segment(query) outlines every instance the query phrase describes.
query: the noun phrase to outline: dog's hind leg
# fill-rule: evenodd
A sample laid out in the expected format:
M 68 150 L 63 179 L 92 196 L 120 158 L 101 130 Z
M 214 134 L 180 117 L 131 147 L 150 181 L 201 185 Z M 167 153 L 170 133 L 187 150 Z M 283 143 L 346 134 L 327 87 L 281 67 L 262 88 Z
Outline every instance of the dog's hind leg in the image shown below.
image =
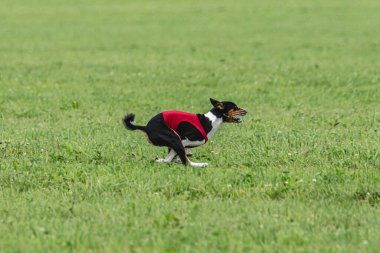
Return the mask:
M 183 163 L 181 159 L 180 160 L 181 156 L 177 155 L 176 150 L 175 152 L 174 148 L 169 148 L 169 153 L 167 157 L 165 158 L 158 158 L 154 161 L 159 162 L 163 162 L 168 163 L 170 162 Z M 208 163 L 200 163 L 192 162 L 187 158 L 186 153 L 186 149 L 185 151 L 185 159 L 187 160 L 187 164 L 188 164 L 193 167 L 207 167 L 208 165 Z M 177 149 L 181 149 L 180 147 Z M 182 152 L 183 155 L 183 151 L 179 151 Z
M 178 156 L 177 154 L 173 159 L 172 162 L 179 163 L 181 163 L 181 161 L 179 157 Z M 190 150 L 185 148 L 186 155 L 187 157 L 191 157 L 192 155 L 193 154 L 189 151 Z M 170 150 L 170 147 L 168 152 L 170 152 L 171 148 Z
M 207 167 L 208 165 L 208 163 L 201 163 L 191 162 L 189 159 L 189 162 L 190 166 L 195 167 Z
M 170 146 L 175 152 L 179 157 L 182 163 L 182 164 L 186 165 L 190 163 L 190 162 L 187 157 L 186 154 L 185 148 L 183 146 L 181 141 L 178 136 L 178 138 L 176 139 L 173 138 L 172 143 L 171 141 Z
M 185 163 L 193 167 L 207 167 L 208 165 L 208 163 L 201 163 L 191 162 L 187 156 L 187 149 L 186 151 L 184 147 L 182 152 L 182 150 L 181 149 L 182 154 L 182 158 L 180 154 L 178 154 L 178 155 L 182 162 L 183 164 L 183 159 L 186 159 L 187 163 Z M 181 145 L 182 147 L 184 146 L 182 145 Z M 175 161 L 174 159 L 173 161 Z
M 147 124 L 147 134 L 149 138 L 153 145 L 158 146 L 165 146 L 171 149 L 167 157 L 163 159 L 158 159 L 158 161 L 163 162 L 168 161 L 172 161 L 176 154 L 180 157 L 182 164 L 186 165 L 189 163 L 187 158 L 185 149 L 178 134 L 175 132 L 162 122 L 157 122 L 151 125 Z
M 191 150 L 185 147 L 186 154 L 188 157 L 192 156 L 192 153 L 189 151 Z M 170 148 L 168 148 L 168 155 L 172 149 Z
M 201 163 L 191 162 L 188 158 L 189 164 L 190 166 L 195 167 L 207 167 L 208 165 L 208 163 Z M 181 163 L 181 161 L 177 155 L 172 161 L 173 162 L 177 163 Z

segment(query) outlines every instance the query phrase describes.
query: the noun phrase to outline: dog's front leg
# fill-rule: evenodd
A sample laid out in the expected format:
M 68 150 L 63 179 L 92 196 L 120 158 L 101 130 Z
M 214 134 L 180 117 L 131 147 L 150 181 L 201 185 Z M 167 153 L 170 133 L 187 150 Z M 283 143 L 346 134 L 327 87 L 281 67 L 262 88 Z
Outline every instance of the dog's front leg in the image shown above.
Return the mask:
M 181 161 L 174 150 L 172 148 L 169 152 L 168 156 L 165 158 L 158 158 L 154 161 L 158 162 L 171 163 L 169 162 L 181 163 Z M 188 165 L 189 165 L 193 167 L 207 167 L 208 165 L 208 163 L 203 163 L 191 162 L 187 157 Z
M 207 167 L 208 165 L 208 163 L 201 163 L 191 162 L 189 159 L 188 161 L 190 166 L 195 167 Z
M 163 162 L 167 163 L 172 162 L 172 161 L 177 154 L 176 153 L 173 149 L 170 149 L 169 153 L 166 158 L 156 158 L 155 161 L 158 162 Z

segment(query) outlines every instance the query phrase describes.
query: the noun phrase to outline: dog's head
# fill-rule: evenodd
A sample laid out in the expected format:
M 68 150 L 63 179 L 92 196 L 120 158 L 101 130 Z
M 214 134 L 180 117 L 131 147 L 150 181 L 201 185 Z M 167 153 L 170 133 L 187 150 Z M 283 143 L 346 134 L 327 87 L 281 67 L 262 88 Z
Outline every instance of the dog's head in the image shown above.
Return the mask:
M 240 123 L 242 122 L 240 118 L 241 116 L 245 116 L 248 112 L 247 111 L 243 109 L 238 107 L 235 103 L 227 101 L 221 101 L 221 102 L 214 99 L 210 98 L 210 101 L 214 108 L 213 109 L 217 116 L 223 118 L 223 122 L 234 123 Z

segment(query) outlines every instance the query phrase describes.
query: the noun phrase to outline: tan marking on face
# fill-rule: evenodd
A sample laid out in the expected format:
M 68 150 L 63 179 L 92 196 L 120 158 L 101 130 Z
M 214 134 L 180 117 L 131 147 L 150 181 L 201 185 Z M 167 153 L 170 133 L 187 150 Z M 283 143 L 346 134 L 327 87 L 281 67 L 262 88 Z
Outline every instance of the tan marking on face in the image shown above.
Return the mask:
M 243 115 L 242 116 L 246 114 L 247 112 L 243 109 L 236 110 L 232 109 L 231 109 L 228 114 L 231 116 L 239 115 Z
M 233 111 L 235 110 L 231 109 L 227 112 L 227 116 L 225 120 L 227 122 L 234 122 L 233 117 L 232 119 L 233 113 Z
M 223 104 L 219 104 L 217 107 L 217 109 L 223 110 L 224 109 L 224 105 Z

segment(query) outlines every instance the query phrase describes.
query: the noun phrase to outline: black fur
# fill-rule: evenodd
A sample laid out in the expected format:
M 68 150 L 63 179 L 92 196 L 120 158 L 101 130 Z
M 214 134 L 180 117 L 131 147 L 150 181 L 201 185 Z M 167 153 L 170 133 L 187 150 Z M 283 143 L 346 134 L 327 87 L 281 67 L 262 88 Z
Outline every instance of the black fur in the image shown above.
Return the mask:
M 132 123 L 134 121 L 135 117 L 135 115 L 133 114 L 129 114 L 125 116 L 123 120 L 124 125 L 127 129 L 132 130 L 141 130 L 146 131 L 146 127 L 142 126 L 137 126 Z
M 187 122 L 183 122 L 181 123 L 180 123 L 177 129 L 177 132 L 182 140 L 187 139 L 191 141 L 200 141 L 204 140 L 204 136 L 200 133 L 198 129 L 191 124 Z M 207 134 L 211 131 L 212 127 L 211 121 L 208 118 L 201 114 L 197 114 L 197 116 L 201 123 L 204 129 L 206 134 Z
M 151 143 L 156 146 L 165 146 L 174 149 L 177 154 L 180 158 L 182 162 L 185 166 L 188 162 L 185 149 L 183 146 L 179 135 L 171 129 L 165 124 L 164 119 L 162 113 L 160 113 L 152 118 L 148 123 L 146 127 L 145 126 L 145 131 Z

